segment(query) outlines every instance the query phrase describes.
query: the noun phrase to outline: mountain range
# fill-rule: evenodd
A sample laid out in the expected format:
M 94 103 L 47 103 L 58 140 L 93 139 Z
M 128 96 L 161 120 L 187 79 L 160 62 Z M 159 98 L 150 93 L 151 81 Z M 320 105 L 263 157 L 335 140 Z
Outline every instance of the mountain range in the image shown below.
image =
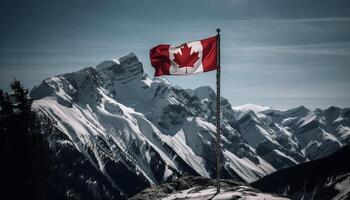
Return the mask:
M 47 136 L 51 148 L 55 154 L 55 162 L 52 168 L 57 172 L 52 178 L 52 187 L 56 189 L 51 199 L 60 199 L 59 194 L 64 198 L 77 199 L 127 199 L 147 187 L 174 180 L 184 175 L 200 176 L 208 178 L 215 178 L 215 124 L 215 91 L 206 86 L 195 89 L 183 89 L 173 85 L 165 78 L 151 78 L 144 72 L 142 62 L 132 53 L 119 59 L 107 60 L 94 67 L 88 67 L 79 71 L 50 77 L 32 89 L 30 95 L 34 100 L 33 106 L 42 120 L 42 124 L 51 130 Z M 311 110 L 302 106 L 293 109 L 281 110 L 249 104 L 243 106 L 233 107 L 226 98 L 221 97 L 221 117 L 222 177 L 250 183 L 275 171 L 327 156 L 350 143 L 350 110 L 333 107 L 324 110 L 320 109 Z

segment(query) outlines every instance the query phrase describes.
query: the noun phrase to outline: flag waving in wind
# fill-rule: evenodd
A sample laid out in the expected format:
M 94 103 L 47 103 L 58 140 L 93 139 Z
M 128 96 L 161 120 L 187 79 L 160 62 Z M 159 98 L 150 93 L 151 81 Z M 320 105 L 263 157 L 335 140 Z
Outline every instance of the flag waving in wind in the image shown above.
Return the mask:
M 150 56 L 151 64 L 155 69 L 155 76 L 170 75 L 183 75 L 192 74 L 210 71 L 217 69 L 217 35 L 206 39 L 195 41 L 185 43 L 179 46 L 175 46 L 164 44 L 159 45 L 155 47 L 150 50 Z

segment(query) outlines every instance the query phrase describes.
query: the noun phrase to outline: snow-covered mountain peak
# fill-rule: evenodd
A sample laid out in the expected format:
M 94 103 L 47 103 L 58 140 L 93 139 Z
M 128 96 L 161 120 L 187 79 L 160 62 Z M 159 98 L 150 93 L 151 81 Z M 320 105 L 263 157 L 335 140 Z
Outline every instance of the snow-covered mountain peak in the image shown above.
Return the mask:
M 144 74 L 143 66 L 134 53 L 131 53 L 121 58 L 120 57 L 118 61 L 114 60 L 105 61 L 99 64 L 96 68 L 98 72 L 106 82 L 110 82 L 127 83 L 133 80 L 141 80 Z
M 48 96 L 55 97 L 61 102 L 66 101 L 64 102 L 70 104 L 73 102 L 82 102 L 95 104 L 100 102 L 102 96 L 101 91 L 102 92 L 111 97 L 115 97 L 120 90 L 124 88 L 124 91 L 131 92 L 134 88 L 138 88 L 149 85 L 153 82 L 144 73 L 142 64 L 134 54 L 132 53 L 118 59 L 107 60 L 102 62 L 95 67 L 88 67 L 78 71 L 64 74 L 48 78 L 39 85 L 33 88 L 31 92 L 31 97 L 34 99 L 39 99 Z
M 240 120 L 242 117 L 252 115 L 252 117 L 264 117 L 261 113 L 265 111 L 267 111 L 271 110 L 271 108 L 266 106 L 261 106 L 254 104 L 246 104 L 244 105 L 232 107 L 232 109 L 234 112 L 235 113 L 234 116 L 236 120 Z
M 136 55 L 132 52 L 124 56 L 119 58 L 119 62 L 122 66 L 123 65 L 129 64 L 129 65 L 133 63 L 139 63 L 139 61 Z
M 286 113 L 291 114 L 304 115 L 309 112 L 311 111 L 311 110 L 302 105 L 294 108 L 282 110 Z
M 199 87 L 194 90 L 193 91 L 194 95 L 195 95 L 201 100 L 203 100 L 207 98 L 208 99 L 215 99 L 216 94 L 212 88 L 208 86 L 201 86 Z
M 103 69 L 108 68 L 115 65 L 122 65 L 128 63 L 135 62 L 139 62 L 137 56 L 133 53 L 132 52 L 122 57 L 109 60 L 107 60 L 103 61 L 96 66 L 96 69 L 100 70 Z
M 114 65 L 118 65 L 120 64 L 119 60 L 115 59 L 111 59 L 113 60 L 107 60 L 103 61 L 96 66 L 97 71 L 98 70 L 101 70 L 107 68 L 108 68 Z
M 246 104 L 244 105 L 232 107 L 234 109 L 232 110 L 241 111 L 248 111 L 248 110 L 256 112 L 256 113 L 264 111 L 271 109 L 270 107 L 266 106 L 262 106 L 254 104 Z

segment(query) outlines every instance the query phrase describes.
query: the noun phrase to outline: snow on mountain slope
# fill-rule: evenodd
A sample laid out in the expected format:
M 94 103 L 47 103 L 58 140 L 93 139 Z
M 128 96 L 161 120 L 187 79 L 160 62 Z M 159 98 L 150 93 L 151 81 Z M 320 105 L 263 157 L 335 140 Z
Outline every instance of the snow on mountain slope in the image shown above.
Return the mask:
M 213 177 L 215 173 L 215 131 L 215 93 L 208 87 L 205 100 L 195 95 L 196 91 L 187 91 L 173 86 L 164 79 L 158 78 L 151 80 L 143 72 L 142 65 L 133 53 L 117 60 L 106 61 L 94 68 L 86 68 L 79 71 L 49 78 L 45 80 L 31 91 L 31 96 L 34 100 L 34 106 L 40 113 L 55 122 L 57 129 L 68 137 L 68 141 L 72 143 L 77 151 L 85 156 L 93 167 L 104 175 L 113 187 L 126 197 L 134 193 L 128 189 L 135 186 L 133 182 L 115 176 L 114 166 L 124 166 L 127 173 L 134 174 L 140 185 L 148 184 L 155 185 L 175 178 L 181 175 L 199 175 L 205 177 Z M 235 127 L 231 106 L 224 97 L 222 101 L 223 117 L 222 129 L 223 167 L 222 171 L 223 176 L 248 181 L 253 181 L 276 170 L 268 162 L 256 155 L 255 149 L 244 143 Z
M 113 194 L 109 188 L 119 191 L 118 198 L 125 198 L 138 192 L 145 187 L 169 181 L 184 175 L 199 175 L 205 177 L 215 177 L 215 121 L 215 92 L 209 87 L 205 86 L 192 90 L 175 87 L 165 79 L 161 78 L 150 79 L 143 71 L 142 62 L 132 53 L 117 60 L 104 61 L 95 68 L 89 67 L 76 72 L 59 75 L 46 79 L 31 91 L 35 109 L 43 116 L 54 122 L 60 138 L 65 138 L 62 142 L 71 144 L 68 149 L 71 154 L 78 155 L 80 160 L 84 158 L 84 165 L 88 165 L 94 172 L 94 176 L 90 175 L 90 182 L 95 179 L 98 185 L 93 187 L 98 191 L 107 190 Z M 303 107 L 282 111 L 251 105 L 233 108 L 225 98 L 221 97 L 222 165 L 222 175 L 226 178 L 233 178 L 244 181 L 251 182 L 278 169 L 294 165 L 332 152 L 349 141 L 349 110 L 329 110 L 313 112 Z M 66 151 L 65 146 L 57 143 L 61 151 Z M 67 172 L 77 173 L 74 168 L 68 168 Z M 64 156 L 61 160 L 63 167 L 66 160 Z M 97 181 L 102 179 L 107 180 L 102 183 Z
M 312 160 L 326 156 L 334 152 L 344 145 L 349 144 L 349 115 L 350 109 L 340 109 L 335 107 L 331 107 L 325 110 L 318 109 L 312 111 L 302 106 L 296 108 L 284 110 L 276 110 L 271 108 L 248 105 L 233 108 L 238 114 L 234 115 L 238 121 L 242 131 L 243 138 L 246 137 L 246 141 L 251 145 L 259 149 L 265 150 L 268 145 L 264 145 L 258 142 L 264 140 L 264 143 L 279 143 L 269 151 L 277 148 L 282 153 L 291 161 L 295 163 L 299 163 L 308 160 Z M 269 156 L 259 155 L 269 161 Z M 275 162 L 274 166 L 278 168 L 279 163 Z

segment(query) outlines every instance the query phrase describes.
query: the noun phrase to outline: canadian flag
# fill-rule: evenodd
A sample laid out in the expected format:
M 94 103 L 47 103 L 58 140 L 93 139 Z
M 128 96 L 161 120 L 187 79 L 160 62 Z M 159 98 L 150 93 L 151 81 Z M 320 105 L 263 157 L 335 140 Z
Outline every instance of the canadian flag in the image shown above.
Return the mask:
M 193 74 L 215 70 L 217 69 L 217 37 L 215 36 L 206 39 L 195 41 L 185 43 L 179 46 L 175 46 L 164 44 L 159 45 L 155 47 L 150 50 L 150 56 L 151 64 L 155 69 L 155 76 L 170 75 L 184 75 Z

